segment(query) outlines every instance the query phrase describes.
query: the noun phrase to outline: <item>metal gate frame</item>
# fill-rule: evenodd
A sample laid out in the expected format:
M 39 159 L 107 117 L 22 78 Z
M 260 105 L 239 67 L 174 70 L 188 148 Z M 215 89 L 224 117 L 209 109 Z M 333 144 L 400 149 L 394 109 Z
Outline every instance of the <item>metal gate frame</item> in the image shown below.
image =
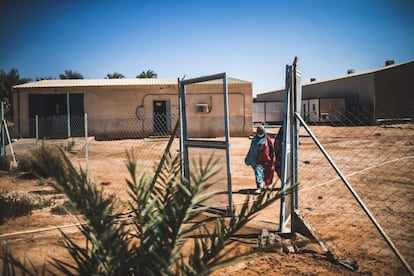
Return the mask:
M 295 113 L 300 113 L 302 93 L 301 84 L 301 72 L 297 71 L 297 58 L 296 56 L 292 65 L 286 65 L 285 105 L 285 113 L 283 139 L 283 152 L 281 173 L 282 191 L 291 191 L 282 195 L 280 203 L 279 231 L 283 233 L 291 233 L 294 231 L 294 227 L 292 219 L 294 211 L 298 208 L 298 199 L 297 184 L 299 183 L 298 176 L 298 156 L 299 136 L 300 124 L 298 119 L 296 118 Z M 290 229 L 286 226 L 290 223 Z
M 221 149 L 226 151 L 227 187 L 228 185 L 228 204 L 227 215 L 232 215 L 233 213 L 232 186 L 230 156 L 230 131 L 229 124 L 228 101 L 228 93 L 226 73 L 217 74 L 184 80 L 178 80 L 179 98 L 179 110 L 181 126 L 180 133 L 180 149 L 181 155 L 182 175 L 188 180 L 190 176 L 189 161 L 189 148 L 191 147 L 217 149 Z M 213 80 L 223 80 L 224 111 L 225 141 L 214 141 L 189 139 L 187 129 L 186 95 L 186 85 L 209 81 Z

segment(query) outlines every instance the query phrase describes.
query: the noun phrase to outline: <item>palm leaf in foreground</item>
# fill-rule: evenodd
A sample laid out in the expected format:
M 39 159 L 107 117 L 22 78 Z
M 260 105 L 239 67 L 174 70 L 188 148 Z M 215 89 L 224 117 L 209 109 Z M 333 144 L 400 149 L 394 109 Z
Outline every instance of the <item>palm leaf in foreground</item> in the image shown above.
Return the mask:
M 44 162 L 47 158 L 38 161 L 41 166 L 49 169 L 58 189 L 67 196 L 74 210 L 80 215 L 76 216 L 79 223 L 78 227 L 86 242 L 86 246 L 81 246 L 64 233 L 61 244 L 68 252 L 73 260 L 69 263 L 55 258 L 51 264 L 64 275 L 90 275 L 94 274 L 111 275 L 206 275 L 219 268 L 247 258 L 249 252 L 238 254 L 232 245 L 232 237 L 240 230 L 259 212 L 280 198 L 284 191 L 275 194 L 265 190 L 252 204 L 249 196 L 240 210 L 225 218 L 221 217 L 213 219 L 215 223 L 211 226 L 211 218 L 207 220 L 204 213 L 208 207 L 202 204 L 215 193 L 209 193 L 207 189 L 216 183 L 219 167 L 217 161 L 211 156 L 205 162 L 201 157 L 192 164 L 193 171 L 188 179 L 184 179 L 181 175 L 180 159 L 178 155 L 167 159 L 159 175 L 155 180 L 146 172 L 139 172 L 137 161 L 133 152 L 128 153 L 127 167 L 131 178 L 126 180 L 129 190 L 132 221 L 120 220 L 121 214 L 117 212 L 112 197 L 105 197 L 102 191 L 97 189 L 81 168 L 78 172 L 62 150 L 61 153 L 62 163 L 50 164 Z M 15 262 L 10 262 L 12 267 Z

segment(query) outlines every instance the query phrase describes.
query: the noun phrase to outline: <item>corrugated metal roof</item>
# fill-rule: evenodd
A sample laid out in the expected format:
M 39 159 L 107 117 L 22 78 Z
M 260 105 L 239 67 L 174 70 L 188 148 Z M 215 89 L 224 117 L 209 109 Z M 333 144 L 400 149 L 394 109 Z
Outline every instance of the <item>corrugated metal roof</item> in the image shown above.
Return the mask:
M 35 82 L 31 82 L 14 86 L 13 88 L 19 89 L 34 88 L 44 88 L 67 87 L 89 87 L 112 86 L 141 86 L 164 85 L 178 85 L 178 79 L 170 78 L 139 78 L 127 79 L 81 79 L 49 80 L 43 80 Z M 239 84 L 250 83 L 247 81 L 245 81 L 234 78 L 228 77 L 226 82 L 229 84 Z M 219 83 L 219 80 L 215 81 L 205 82 L 206 83 Z
M 43 80 L 35 82 L 32 82 L 14 86 L 14 88 L 22 89 L 25 88 L 36 88 L 71 87 L 87 87 L 110 86 L 129 86 L 162 85 L 175 85 L 178 83 L 177 79 L 169 78 L 137 78 L 133 79 L 76 79 L 54 80 Z
M 242 80 L 235 78 L 231 77 L 227 77 L 227 84 L 247 84 L 252 82 Z M 193 84 L 195 85 L 214 84 L 222 84 L 222 80 L 220 79 L 214 79 L 216 80 L 212 80 L 196 83 Z

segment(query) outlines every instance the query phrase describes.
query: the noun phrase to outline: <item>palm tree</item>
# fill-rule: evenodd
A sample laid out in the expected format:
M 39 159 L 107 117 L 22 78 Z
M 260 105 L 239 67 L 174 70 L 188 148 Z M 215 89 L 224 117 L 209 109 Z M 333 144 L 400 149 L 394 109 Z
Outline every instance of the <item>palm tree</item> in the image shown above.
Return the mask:
M 53 80 L 56 78 L 49 76 L 47 77 L 36 77 L 36 81 L 49 80 Z
M 81 74 L 76 71 L 69 70 L 65 70 L 65 73 L 63 74 L 59 74 L 59 78 L 62 79 L 84 79 L 84 78 Z
M 137 74 L 136 78 L 157 78 L 157 73 L 156 73 L 152 70 L 149 70 L 145 71 L 147 72 L 143 71 L 138 75 Z
M 122 79 L 126 77 L 123 74 L 116 72 L 112 73 L 112 74 L 110 73 L 109 72 L 105 78 L 106 79 Z
M 20 78 L 18 70 L 13 67 L 7 74 L 4 70 L 0 70 L 0 102 L 4 102 L 5 114 L 5 118 L 12 121 L 13 117 L 13 103 L 12 90 L 13 86 L 29 82 L 32 79 L 26 78 Z
M 234 241 L 233 236 L 252 219 L 254 215 L 279 199 L 285 191 L 274 193 L 269 189 L 260 194 L 252 204 L 248 198 L 239 211 L 233 213 L 231 218 L 217 217 L 214 227 L 206 227 L 211 220 L 202 215 L 207 209 L 202 203 L 214 195 L 205 192 L 214 184 L 214 177 L 218 172 L 218 162 L 211 157 L 206 161 L 200 159 L 193 164 L 195 169 L 191 174 L 190 179 L 183 179 L 180 174 L 181 170 L 179 154 L 168 157 L 158 177 L 154 179 L 148 173 L 138 172 L 139 166 L 133 152 L 128 153 L 127 166 L 131 179 L 127 181 L 129 189 L 131 211 L 125 215 L 120 213 L 115 206 L 115 200 L 111 197 L 104 197 L 104 193 L 93 184 L 83 170 L 77 171 L 61 149 L 63 163 L 51 161 L 48 157 L 35 160 L 38 165 L 50 170 L 57 189 L 68 197 L 70 204 L 69 210 L 75 210 L 74 214 L 81 214 L 78 220 L 83 222 L 77 226 L 87 242 L 81 245 L 63 232 L 62 246 L 67 249 L 72 258 L 72 262 L 54 259 L 52 265 L 64 275 L 208 275 L 215 270 L 245 260 L 251 252 L 235 255 L 237 248 L 231 246 Z M 26 265 L 15 258 L 8 251 L 0 257 L 3 261 L 3 273 L 10 271 L 33 274 Z M 46 266 L 43 272 L 34 271 L 38 274 L 46 274 Z

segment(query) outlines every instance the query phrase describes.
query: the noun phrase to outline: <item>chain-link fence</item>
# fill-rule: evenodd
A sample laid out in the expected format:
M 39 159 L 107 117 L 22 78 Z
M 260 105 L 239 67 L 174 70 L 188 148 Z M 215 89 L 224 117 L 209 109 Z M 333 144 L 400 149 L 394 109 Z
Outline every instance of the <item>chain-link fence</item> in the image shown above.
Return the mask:
M 412 120 L 380 120 L 375 124 L 366 125 L 372 119 L 356 114 L 349 114 L 346 120 L 333 120 L 323 125 L 311 125 L 310 129 L 345 177 L 363 203 L 409 265 L 414 268 L 414 256 L 413 252 L 414 240 L 413 232 L 414 228 L 414 125 Z M 357 261 L 360 271 L 399 275 L 409 274 L 395 252 L 361 207 L 357 200 L 341 179 L 305 130 L 301 127 L 299 153 L 299 210 L 314 227 L 320 237 L 339 258 Z
M 385 120 L 374 122 L 361 114 L 348 114 L 346 122 L 342 117 L 340 122 L 334 118 L 330 121 L 311 125 L 310 128 L 324 147 L 405 259 L 414 268 L 414 255 L 412 250 L 414 242 L 414 124 L 412 120 L 399 121 Z M 312 225 L 321 239 L 339 258 L 357 260 L 360 272 L 387 274 L 405 274 L 406 270 L 400 261 L 331 166 L 305 130 L 301 127 L 299 153 L 299 188 L 298 195 L 299 211 Z M 89 172 L 90 178 L 109 194 L 115 194 L 121 206 L 128 212 L 128 196 L 125 178 L 129 178 L 126 166 L 127 152 L 133 151 L 137 157 L 140 172 L 155 171 L 166 148 L 179 116 L 175 115 L 167 118 L 162 116 L 154 118 L 136 118 L 88 120 L 79 119 L 71 121 L 72 137 L 59 139 L 38 138 L 22 138 L 7 147 L 7 154 L 10 155 L 12 146 L 18 160 L 34 148 L 44 144 L 56 144 L 66 149 L 71 160 L 76 164 Z M 245 173 L 240 166 L 232 164 L 233 175 L 236 187 L 238 182 L 254 183 L 252 172 Z M 249 141 L 246 137 L 243 143 L 235 146 L 242 152 L 236 158 L 241 159 L 248 149 Z M 179 153 L 179 137 L 173 137 L 170 153 Z M 243 193 L 241 189 L 233 191 L 237 200 Z M 232 159 L 237 153 L 232 150 Z M 273 222 L 279 222 L 275 216 Z
M 170 125 L 177 123 L 178 115 L 170 116 L 161 115 L 151 118 L 138 120 L 136 118 L 87 120 L 87 116 L 80 118 L 72 118 L 69 126 L 66 118 L 62 117 L 33 119 L 31 135 L 38 138 L 21 138 L 16 130 L 11 129 L 17 139 L 6 148 L 6 154 L 11 157 L 12 151 L 18 161 L 31 154 L 34 149 L 41 146 L 57 146 L 64 149 L 72 162 L 77 166 L 88 172 L 90 179 L 95 183 L 102 186 L 106 193 L 116 195 L 120 202 L 127 206 L 128 199 L 126 178 L 130 178 L 126 165 L 128 153 L 134 153 L 137 158 L 140 173 L 149 172 L 154 172 L 167 145 L 173 130 Z M 179 139 L 177 135 L 173 140 L 170 153 L 179 153 Z

